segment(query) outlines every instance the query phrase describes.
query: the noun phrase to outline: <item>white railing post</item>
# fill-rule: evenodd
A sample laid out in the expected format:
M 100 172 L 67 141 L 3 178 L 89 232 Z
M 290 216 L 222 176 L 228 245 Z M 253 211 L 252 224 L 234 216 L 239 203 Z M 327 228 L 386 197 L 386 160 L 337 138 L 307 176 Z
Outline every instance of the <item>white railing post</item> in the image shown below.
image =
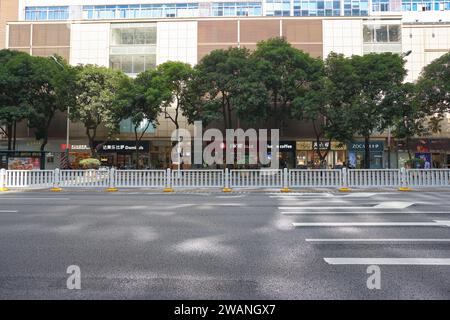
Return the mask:
M 283 187 L 282 186 L 281 192 L 290 192 L 289 185 L 289 173 L 287 168 L 284 168 L 283 171 L 282 179 L 282 183 Z
M 343 167 L 341 171 L 341 185 L 342 185 L 339 189 L 339 191 L 346 192 L 350 191 L 350 189 L 348 185 L 348 175 L 349 173 L 347 168 L 345 167 Z
M 114 168 L 110 168 L 109 171 L 109 187 L 105 190 L 108 192 L 117 192 L 118 190 L 118 188 L 116 188 L 115 177 L 115 170 Z
M 232 190 L 229 183 L 230 173 L 228 168 L 225 168 L 224 173 L 224 183 L 223 192 L 231 192 Z
M 0 192 L 8 191 L 9 190 L 6 186 L 7 182 L 7 173 L 5 169 L 1 169 L 0 172 Z
M 172 173 L 170 168 L 169 167 L 166 171 L 166 185 L 163 191 L 166 192 L 173 192 L 172 179 Z
M 58 192 L 62 191 L 62 188 L 60 186 L 60 173 L 61 175 L 60 168 L 59 170 L 58 168 L 54 170 L 53 179 L 53 188 L 50 190 L 54 192 Z
M 407 174 L 408 174 L 406 169 L 404 168 L 406 167 L 402 167 L 400 170 L 400 186 L 399 191 L 409 191 L 412 189 L 408 186 L 407 179 Z

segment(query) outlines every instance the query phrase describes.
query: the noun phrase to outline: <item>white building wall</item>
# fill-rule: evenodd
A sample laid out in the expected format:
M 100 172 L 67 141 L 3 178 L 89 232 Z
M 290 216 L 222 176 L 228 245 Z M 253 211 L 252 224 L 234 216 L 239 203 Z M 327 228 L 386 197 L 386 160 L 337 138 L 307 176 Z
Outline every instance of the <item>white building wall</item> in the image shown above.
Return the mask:
M 110 27 L 109 23 L 94 23 L 80 24 L 76 23 L 71 25 L 71 43 L 70 62 L 72 65 L 83 64 L 94 64 L 107 67 L 109 66 L 109 49 Z
M 435 59 L 450 51 L 450 25 L 403 25 L 402 36 L 403 53 L 411 50 L 411 54 L 406 58 L 407 60 L 406 66 L 408 73 L 406 81 L 411 82 L 417 80 L 423 68 Z
M 329 20 L 323 20 L 323 58 L 327 57 L 329 53 L 334 52 L 343 54 L 347 56 L 356 55 L 363 55 L 363 43 L 362 32 L 363 28 L 362 24 L 362 20 Z
M 197 21 L 183 21 L 179 22 L 157 22 L 157 48 L 156 63 L 159 64 L 169 61 L 180 61 L 194 65 L 197 63 Z

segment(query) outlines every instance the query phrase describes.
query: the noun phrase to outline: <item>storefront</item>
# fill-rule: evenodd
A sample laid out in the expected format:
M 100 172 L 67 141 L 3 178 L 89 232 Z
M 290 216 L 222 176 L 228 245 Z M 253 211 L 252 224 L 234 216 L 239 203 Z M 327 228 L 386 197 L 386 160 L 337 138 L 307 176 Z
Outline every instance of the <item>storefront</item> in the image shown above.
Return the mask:
M 305 169 L 306 168 L 321 168 L 321 163 L 320 158 L 317 152 L 317 141 L 304 140 L 296 141 L 296 167 Z M 341 168 L 346 161 L 346 150 L 347 148 L 345 144 L 340 142 L 334 141 L 330 142 L 326 141 L 319 141 L 319 150 L 324 154 L 329 148 L 329 150 L 325 158 L 325 167 L 330 168 Z
M 141 141 L 138 143 L 139 161 L 136 161 L 136 145 L 135 141 L 108 141 L 106 142 L 93 142 L 102 165 L 107 166 L 113 166 L 119 169 L 134 169 L 138 167 L 141 168 L 150 168 L 150 141 Z
M 351 168 L 362 169 L 366 167 L 364 163 L 365 159 L 365 141 L 356 141 L 349 143 L 348 148 L 348 166 Z M 370 159 L 370 169 L 383 169 L 384 149 L 384 141 L 370 141 L 369 145 Z
M 278 155 L 279 167 L 282 168 L 295 168 L 295 145 L 296 147 L 295 141 L 280 141 L 279 145 L 272 146 L 272 144 L 268 142 L 268 154 L 269 158 L 273 155 L 274 151 L 273 147 L 276 147 L 275 152 L 276 151 Z
M 405 142 L 398 142 L 399 166 L 401 167 L 406 166 L 409 159 L 409 152 L 412 158 L 421 159 L 421 164 L 425 165 L 428 161 L 431 168 L 450 168 L 450 139 L 427 139 L 412 139 L 407 147 Z
M 37 170 L 45 168 L 46 160 L 53 161 L 53 157 L 47 157 L 48 153 L 50 155 L 52 154 L 47 152 L 33 151 L 0 151 L 0 169 L 17 170 Z

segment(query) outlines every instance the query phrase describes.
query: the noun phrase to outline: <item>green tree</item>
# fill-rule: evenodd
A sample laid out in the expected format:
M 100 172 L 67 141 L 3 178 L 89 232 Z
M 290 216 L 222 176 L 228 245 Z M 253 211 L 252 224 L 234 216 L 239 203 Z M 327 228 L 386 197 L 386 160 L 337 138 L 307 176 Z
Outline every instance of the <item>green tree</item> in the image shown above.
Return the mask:
M 382 131 L 386 129 L 385 124 L 390 121 L 385 121 L 386 104 L 387 100 L 385 98 L 390 95 L 392 90 L 397 90 L 401 85 L 406 73 L 404 66 L 405 61 L 400 55 L 391 53 L 372 53 L 362 56 L 351 56 L 350 63 L 356 77 L 350 81 L 354 83 L 345 83 L 352 89 L 346 97 L 351 99 L 351 110 L 349 113 L 351 120 L 355 125 L 354 130 L 355 134 L 364 137 L 365 150 L 364 163 L 364 168 L 370 168 L 370 152 L 369 148 L 370 140 L 370 136 L 376 131 Z
M 127 76 L 120 71 L 108 69 L 108 68 L 91 65 L 86 65 L 80 69 L 77 75 L 76 84 L 76 106 L 70 113 L 70 117 L 72 121 L 79 121 L 84 125 L 90 148 L 93 155 L 97 153 L 94 143 L 100 125 L 104 126 L 107 131 L 107 139 L 119 131 L 119 123 L 118 118 L 114 113 L 114 106 L 115 96 L 119 88 L 120 84 Z
M 184 113 L 190 122 L 201 120 L 205 124 L 215 120 L 222 120 L 224 129 L 235 128 L 237 124 L 234 120 L 236 118 L 248 123 L 256 123 L 265 117 L 266 106 L 268 102 L 266 90 L 255 72 L 256 62 L 252 57 L 249 50 L 244 48 L 230 48 L 226 50 L 215 50 L 204 57 L 194 69 L 193 79 L 188 87 L 186 109 Z
M 409 160 L 411 161 L 412 157 L 410 147 L 410 139 L 415 136 L 422 136 L 429 133 L 430 129 L 426 122 L 428 112 L 427 109 L 420 105 L 417 98 L 417 89 L 415 85 L 411 83 L 404 83 L 403 85 L 394 87 L 385 97 L 385 105 L 386 107 L 383 113 L 385 123 L 383 127 L 392 127 L 392 134 L 399 140 L 404 140 L 408 151 Z
M 15 150 L 16 140 L 16 129 L 17 123 L 26 118 L 30 111 L 30 94 L 29 85 L 32 74 L 32 59 L 28 54 L 20 52 L 7 50 L 0 50 L 0 129 L 6 136 L 8 140 L 8 150 Z
M 344 98 L 352 91 L 352 87 L 345 86 L 345 84 L 351 84 L 354 76 L 353 69 L 349 67 L 348 60 L 342 55 L 330 54 L 324 62 L 319 78 L 311 83 L 307 91 L 296 97 L 293 102 L 293 114 L 297 119 L 301 119 L 311 123 L 315 137 L 315 151 L 319 158 L 322 166 L 323 166 L 331 147 L 331 141 L 334 140 L 344 143 L 352 139 L 353 131 L 353 123 L 349 120 L 350 102 Z M 321 143 L 324 139 L 327 143 L 324 147 Z
M 164 102 L 163 109 L 165 117 L 171 121 L 175 126 L 176 129 L 179 129 L 179 117 L 186 108 L 188 97 L 188 84 L 192 79 L 193 75 L 193 71 L 190 65 L 182 62 L 174 61 L 168 61 L 158 66 L 157 70 L 160 75 L 166 82 L 172 94 L 172 97 Z M 172 106 L 174 110 L 173 114 L 170 109 Z
M 294 99 L 302 95 L 308 90 L 310 82 L 318 79 L 322 68 L 321 60 L 312 58 L 307 54 L 293 47 L 283 38 L 273 38 L 268 40 L 259 42 L 253 56 L 257 61 L 257 71 L 259 80 L 264 84 L 270 98 L 270 103 L 267 105 L 268 109 L 263 114 L 269 119 L 273 119 L 278 127 L 282 130 L 285 126 L 285 120 L 291 116 L 291 106 Z
M 44 151 L 48 141 L 49 128 L 55 115 L 58 111 L 63 112 L 69 107 L 74 107 L 76 98 L 74 94 L 75 90 L 76 73 L 75 68 L 70 67 L 61 57 L 55 57 L 56 61 L 51 58 L 37 57 L 32 57 L 32 74 L 28 87 L 31 93 L 30 100 L 30 104 L 31 108 L 28 117 L 28 126 L 33 129 L 37 140 L 41 140 L 40 150 Z
M 133 125 L 134 129 L 136 152 L 136 167 L 139 168 L 139 145 L 144 135 L 150 126 L 156 126 L 158 117 L 162 110 L 164 103 L 172 98 L 172 91 L 166 80 L 157 70 L 148 70 L 139 74 L 135 79 L 127 78 L 122 80 L 115 102 L 114 112 L 118 120 L 125 119 L 130 119 Z
M 419 102 L 433 113 L 442 115 L 445 113 L 450 111 L 450 51 L 430 63 L 423 70 L 417 82 L 418 90 L 418 96 Z

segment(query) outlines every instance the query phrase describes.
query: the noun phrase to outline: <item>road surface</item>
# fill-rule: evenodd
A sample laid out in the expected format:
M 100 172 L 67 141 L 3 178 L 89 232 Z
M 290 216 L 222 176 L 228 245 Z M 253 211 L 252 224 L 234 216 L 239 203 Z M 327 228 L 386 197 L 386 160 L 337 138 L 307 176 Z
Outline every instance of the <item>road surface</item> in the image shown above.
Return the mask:
M 288 299 L 450 299 L 450 192 L 414 192 L 292 193 L 260 192 L 256 193 L 180 192 L 169 194 L 141 190 L 112 193 L 73 191 L 54 193 L 45 191 L 0 193 L 0 299 Z M 81 290 L 67 290 L 67 268 L 72 265 L 80 266 L 81 274 Z M 369 289 L 367 268 L 373 264 L 379 267 L 380 289 Z

